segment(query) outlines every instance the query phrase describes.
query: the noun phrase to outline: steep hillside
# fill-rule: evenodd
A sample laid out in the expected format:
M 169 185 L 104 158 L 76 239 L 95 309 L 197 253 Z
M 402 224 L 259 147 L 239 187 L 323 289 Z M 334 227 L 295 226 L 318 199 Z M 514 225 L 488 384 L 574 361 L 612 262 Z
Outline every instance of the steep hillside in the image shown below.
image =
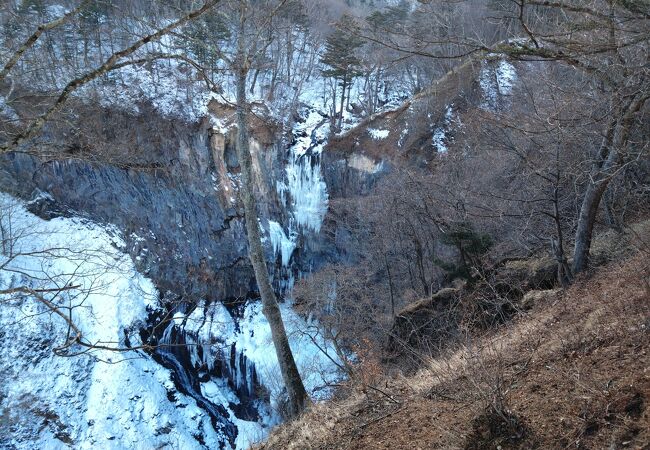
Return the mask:
M 197 304 L 175 302 L 160 294 L 151 280 L 138 273 L 118 228 L 76 217 L 44 220 L 26 210 L 24 203 L 0 193 L 0 230 L 3 235 L 0 258 L 0 437 L 0 449 L 129 448 L 246 448 L 281 420 L 277 403 L 281 397 L 277 358 L 267 349 L 271 344 L 270 330 L 258 303 L 253 301 L 234 305 L 202 300 Z M 304 332 L 311 326 L 284 304 L 282 310 L 308 391 L 317 398 L 328 395 L 326 385 L 339 378 L 337 367 L 320 352 L 329 344 Z
M 511 324 L 466 343 L 456 350 L 427 362 L 422 370 L 412 377 L 373 375 L 371 364 L 367 368 L 366 376 L 349 397 L 314 406 L 303 419 L 277 430 L 259 449 L 420 449 L 594 448 L 646 448 L 650 441 L 650 378 L 648 371 L 650 364 L 650 295 L 647 254 L 638 254 L 629 260 L 602 267 L 591 279 L 582 279 L 566 291 L 537 291 L 529 297 L 532 307 Z
M 648 448 L 648 245 L 650 233 L 650 82 L 649 77 L 650 7 L 647 1 L 323 0 L 11 0 L 0 8 L 0 450 L 94 448 L 113 450 L 163 448 L 244 450 L 259 443 L 262 448 Z

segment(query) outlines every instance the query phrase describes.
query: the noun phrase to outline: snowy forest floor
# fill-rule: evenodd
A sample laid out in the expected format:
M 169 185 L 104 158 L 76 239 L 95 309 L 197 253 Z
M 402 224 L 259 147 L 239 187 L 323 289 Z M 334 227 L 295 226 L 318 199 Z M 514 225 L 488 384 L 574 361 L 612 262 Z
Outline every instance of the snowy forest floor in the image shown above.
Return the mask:
M 468 338 L 466 343 L 443 357 L 431 358 L 425 369 L 410 377 L 379 374 L 373 379 L 367 378 L 346 398 L 316 405 L 299 421 L 280 427 L 260 449 L 411 449 L 450 448 L 481 449 L 577 448 L 646 448 L 650 441 L 650 284 L 647 252 L 642 252 L 624 261 L 603 266 L 590 276 L 581 278 L 565 291 L 548 291 L 536 297 L 532 308 L 510 323 L 479 338 Z

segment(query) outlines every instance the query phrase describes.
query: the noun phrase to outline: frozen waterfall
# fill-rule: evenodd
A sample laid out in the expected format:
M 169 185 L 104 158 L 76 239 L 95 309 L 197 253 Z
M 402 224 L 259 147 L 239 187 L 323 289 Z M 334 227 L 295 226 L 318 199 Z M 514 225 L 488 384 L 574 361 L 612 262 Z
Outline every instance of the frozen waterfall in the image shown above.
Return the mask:
M 293 133 L 296 139 L 289 148 L 289 152 L 287 164 L 285 171 L 286 179 L 277 183 L 277 190 L 282 202 L 294 220 L 299 231 L 319 232 L 328 207 L 328 196 L 327 187 L 321 172 L 321 155 L 326 137 L 329 129 L 329 125 L 325 117 L 315 109 L 310 108 L 304 121 L 295 126 Z

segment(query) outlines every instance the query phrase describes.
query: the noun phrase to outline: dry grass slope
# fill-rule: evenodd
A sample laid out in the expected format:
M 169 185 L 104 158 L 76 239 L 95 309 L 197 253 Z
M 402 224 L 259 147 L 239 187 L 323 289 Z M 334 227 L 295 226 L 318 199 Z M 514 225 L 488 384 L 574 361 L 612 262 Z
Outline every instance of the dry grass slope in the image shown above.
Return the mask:
M 468 339 L 464 346 L 444 356 L 431 360 L 426 369 L 409 378 L 380 376 L 372 382 L 373 388 L 359 389 L 344 399 L 316 405 L 300 420 L 279 428 L 259 449 L 525 449 L 533 448 L 650 449 L 650 284 L 647 255 L 638 254 L 623 263 L 613 263 L 600 269 L 588 279 L 579 280 L 566 291 L 543 291 L 534 296 L 534 306 L 513 322 L 477 339 Z

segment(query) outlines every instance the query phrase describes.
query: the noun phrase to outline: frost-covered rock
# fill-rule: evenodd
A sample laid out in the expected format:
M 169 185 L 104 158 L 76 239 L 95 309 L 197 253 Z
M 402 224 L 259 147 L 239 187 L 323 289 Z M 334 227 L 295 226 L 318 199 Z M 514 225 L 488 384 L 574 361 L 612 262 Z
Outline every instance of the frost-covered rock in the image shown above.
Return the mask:
M 376 129 L 370 128 L 369 127 L 368 132 L 371 137 L 376 140 L 381 140 L 385 139 L 389 136 L 390 132 L 389 130 L 383 129 Z
M 225 439 L 212 426 L 209 418 L 197 405 L 195 401 L 176 392 L 168 370 L 157 364 L 142 352 L 119 353 L 99 350 L 86 353 L 76 345 L 68 350 L 83 353 L 74 357 L 59 357 L 52 354 L 52 348 L 65 342 L 69 330 L 66 323 L 40 302 L 23 295 L 4 295 L 0 302 L 0 351 L 2 414 L 9 419 L 0 423 L 0 433 L 9 448 L 92 448 L 116 449 L 131 448 L 152 448 L 169 445 L 185 448 L 203 448 L 197 437 L 217 448 Z M 111 347 L 126 347 L 127 333 L 143 323 L 147 316 L 147 308 L 155 305 L 158 295 L 151 282 L 136 272 L 131 259 L 116 248 L 125 242 L 96 224 L 75 219 L 58 218 L 46 222 L 26 211 L 23 206 L 4 194 L 0 194 L 0 209 L 4 226 L 11 222 L 13 249 L 0 256 L 0 289 L 24 286 L 36 289 L 50 289 L 63 286 L 80 286 L 49 296 L 49 300 L 68 311 L 88 342 Z M 132 345 L 137 343 L 137 335 L 130 335 Z
M 481 108 L 486 110 L 495 111 L 499 109 L 500 105 L 506 104 L 503 100 L 509 96 L 517 79 L 516 68 L 508 61 L 502 59 L 495 62 L 483 61 L 479 77 L 479 83 L 482 91 Z
M 453 137 L 451 134 L 454 122 L 459 122 L 459 119 L 455 117 L 453 106 L 454 104 L 447 106 L 444 117 L 439 125 L 434 130 L 432 139 L 432 143 L 435 149 L 440 153 L 446 153 L 448 150 L 448 145 L 453 141 Z
M 19 120 L 19 117 L 15 110 L 7 103 L 7 99 L 2 95 L 0 95 L 0 118 L 6 119 L 6 120 L 14 122 Z
M 245 448 L 263 437 L 281 420 L 275 409 L 283 395 L 278 363 L 273 349 L 269 327 L 257 302 L 250 302 L 237 315 L 218 302 L 201 302 L 187 314 L 177 310 L 166 324 L 154 355 L 138 350 L 119 352 L 97 349 L 88 352 L 75 344 L 66 351 L 83 353 L 73 357 L 54 356 L 52 349 L 67 341 L 68 324 L 43 303 L 24 295 L 0 296 L 0 417 L 0 432 L 9 448 L 100 448 L 104 449 L 197 448 Z M 121 251 L 127 246 L 115 228 L 73 218 L 57 218 L 46 222 L 28 212 L 23 205 L 5 194 L 0 194 L 0 214 L 5 245 L 0 260 L 0 290 L 19 287 L 42 289 L 70 286 L 61 292 L 52 292 L 49 300 L 67 312 L 87 342 L 121 349 L 141 344 L 139 330 L 150 326 L 151 313 L 165 314 L 158 303 L 160 298 L 152 283 L 137 272 L 129 256 Z M 317 399 L 327 392 L 326 387 L 340 378 L 333 349 L 319 334 L 317 324 L 296 315 L 287 303 L 281 307 L 296 359 L 308 389 Z M 248 414 L 243 401 L 250 401 L 256 414 Z M 176 356 L 178 350 L 189 356 L 187 364 Z M 258 389 L 268 392 L 268 397 L 259 394 Z M 11 228 L 10 242 L 5 236 Z

